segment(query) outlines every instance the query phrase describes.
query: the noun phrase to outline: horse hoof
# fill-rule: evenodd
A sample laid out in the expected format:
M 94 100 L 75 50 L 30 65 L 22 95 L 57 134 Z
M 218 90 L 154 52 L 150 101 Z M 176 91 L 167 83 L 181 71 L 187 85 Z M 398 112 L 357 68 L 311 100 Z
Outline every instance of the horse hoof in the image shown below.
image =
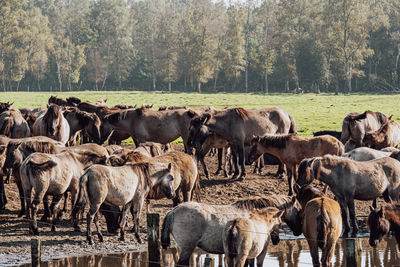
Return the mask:
M 77 232 L 82 232 L 81 228 L 79 227 L 74 227 L 74 231 Z
M 139 238 L 138 240 L 137 238 L 137 241 L 139 244 L 143 244 L 143 240 Z
M 40 220 L 39 221 L 43 222 L 47 222 L 48 221 L 48 217 L 46 216 L 42 216 Z
M 56 228 L 57 227 L 53 226 L 52 225 L 51 232 L 56 232 Z
M 119 240 L 120 241 L 125 241 L 125 238 L 124 237 L 120 237 Z
M 100 236 L 99 234 L 98 238 L 99 236 L 99 241 L 102 242 L 104 242 L 104 239 L 102 235 Z
M 94 245 L 94 244 L 93 240 L 88 240 L 88 244 L 90 245 Z

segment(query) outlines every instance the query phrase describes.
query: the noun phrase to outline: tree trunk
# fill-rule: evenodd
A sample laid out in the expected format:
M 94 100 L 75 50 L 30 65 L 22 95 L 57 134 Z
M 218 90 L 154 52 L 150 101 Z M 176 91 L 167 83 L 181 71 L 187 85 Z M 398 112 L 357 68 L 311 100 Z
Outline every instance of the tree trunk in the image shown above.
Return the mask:
M 198 92 L 201 93 L 202 93 L 201 88 L 201 82 L 198 82 L 197 84 Z
M 172 90 L 171 81 L 169 81 L 168 84 L 168 89 L 170 93 Z
M 214 81 L 214 86 L 213 87 L 214 91 L 216 91 L 217 83 L 218 76 L 219 72 L 217 71 L 216 70 Z
M 185 73 L 184 75 L 184 89 L 186 92 L 187 88 L 187 78 Z
M 346 82 L 347 92 L 350 93 L 351 93 L 352 90 L 351 85 L 350 69 L 349 65 L 349 61 L 348 57 L 346 57 L 345 62 L 345 66 Z
M 266 67 L 265 69 L 265 74 L 264 78 L 265 86 L 265 94 L 268 95 L 269 93 L 268 78 L 268 71 Z
M 249 28 L 250 10 L 250 2 L 248 2 L 247 17 L 246 27 L 245 40 L 245 91 L 247 94 L 248 90 L 248 66 L 249 48 Z
M 395 64 L 395 68 L 394 75 L 395 73 L 394 77 L 396 79 L 392 82 L 394 83 L 396 82 L 398 86 L 399 77 L 398 76 L 398 66 L 400 55 L 400 45 L 398 45 L 397 50 L 397 54 Z
M 59 85 L 59 90 L 61 93 L 62 89 L 62 81 L 60 67 L 60 65 L 57 61 L 57 74 Z
M 335 95 L 338 95 L 339 91 L 339 81 L 338 77 L 335 77 Z
M 288 93 L 289 93 L 289 80 L 286 80 L 285 83 L 285 92 Z

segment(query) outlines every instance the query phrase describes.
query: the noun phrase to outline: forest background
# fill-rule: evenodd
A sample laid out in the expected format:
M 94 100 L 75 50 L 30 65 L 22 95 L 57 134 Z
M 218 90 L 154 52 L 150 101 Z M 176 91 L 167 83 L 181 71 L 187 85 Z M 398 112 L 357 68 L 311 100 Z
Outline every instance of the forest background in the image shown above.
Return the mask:
M 236 1 L 183 0 L 0 0 L 0 91 L 138 90 L 145 91 L 236 92 L 336 92 L 396 93 L 400 91 L 399 65 L 400 51 L 400 0 L 258 0 Z

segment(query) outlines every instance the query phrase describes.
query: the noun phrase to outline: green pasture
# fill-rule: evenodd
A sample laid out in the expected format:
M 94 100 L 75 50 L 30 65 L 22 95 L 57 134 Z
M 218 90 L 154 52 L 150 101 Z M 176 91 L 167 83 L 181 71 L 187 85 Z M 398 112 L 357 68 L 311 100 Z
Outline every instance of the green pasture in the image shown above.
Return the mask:
M 142 103 L 153 104 L 155 108 L 165 105 L 185 105 L 195 108 L 206 106 L 213 106 L 217 108 L 231 107 L 258 108 L 272 106 L 278 106 L 294 116 L 299 133 L 304 136 L 312 136 L 312 131 L 325 130 L 341 130 L 341 123 L 345 115 L 351 112 L 362 112 L 368 109 L 375 111 L 380 111 L 387 114 L 392 115 L 394 119 L 400 120 L 400 112 L 399 108 L 400 100 L 400 95 L 382 95 L 360 94 L 343 95 L 325 94 L 304 94 L 300 95 L 288 94 L 273 94 L 269 95 L 259 94 L 247 94 L 233 93 L 226 94 L 222 93 L 214 94 L 184 93 L 145 92 L 137 91 L 104 91 L 100 92 L 92 91 L 82 91 L 78 92 L 65 92 L 61 93 L 39 92 L 20 92 L 0 93 L 0 102 L 10 101 L 14 102 L 14 106 L 18 108 L 25 107 L 34 107 L 45 106 L 50 95 L 54 95 L 65 98 L 71 96 L 76 96 L 83 100 L 94 101 L 105 97 L 110 107 L 116 104 L 142 105 Z

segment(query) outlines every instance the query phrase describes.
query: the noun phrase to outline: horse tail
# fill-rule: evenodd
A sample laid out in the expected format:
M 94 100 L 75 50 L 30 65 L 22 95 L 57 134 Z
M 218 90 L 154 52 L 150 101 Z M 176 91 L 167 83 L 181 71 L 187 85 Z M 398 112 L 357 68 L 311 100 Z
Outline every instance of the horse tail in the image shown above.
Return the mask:
M 323 199 L 325 198 L 321 198 L 321 204 L 320 213 L 317 217 L 316 219 L 317 225 L 317 241 L 319 248 L 323 249 L 325 247 L 326 239 L 326 235 L 325 231 L 327 227 L 327 216 L 325 211 L 323 207 Z
M 197 202 L 201 202 L 200 186 L 200 176 L 198 172 L 197 174 L 195 188 L 196 192 Z
M 75 227 L 76 224 L 77 226 L 77 214 L 81 211 L 82 211 L 86 204 L 88 199 L 89 194 L 88 193 L 88 170 L 86 170 L 80 178 L 79 186 L 78 190 L 78 194 L 76 202 L 73 207 L 71 216 Z
M 236 243 L 238 238 L 239 232 L 237 226 L 237 220 L 235 220 L 228 226 L 229 228 L 227 231 L 226 241 L 228 256 L 230 258 L 235 258 L 237 255 Z
M 44 162 L 40 163 L 34 162 L 33 160 L 29 160 L 27 163 L 28 168 L 31 170 L 32 174 L 36 174 L 38 172 L 42 172 L 50 169 L 56 166 L 58 164 L 52 160 L 48 160 Z
M 289 115 L 290 122 L 291 124 L 290 123 L 289 133 L 297 133 L 297 130 L 295 121 L 293 117 L 294 116 Z
M 170 235 L 172 230 L 173 220 L 173 215 L 174 217 L 173 210 L 169 212 L 168 212 L 165 217 L 162 225 L 161 236 L 161 242 L 162 248 L 167 249 L 170 245 Z
M 0 130 L 0 134 L 7 136 L 8 136 L 13 126 L 14 122 L 12 118 L 10 117 L 8 117 L 4 119 L 3 124 Z

